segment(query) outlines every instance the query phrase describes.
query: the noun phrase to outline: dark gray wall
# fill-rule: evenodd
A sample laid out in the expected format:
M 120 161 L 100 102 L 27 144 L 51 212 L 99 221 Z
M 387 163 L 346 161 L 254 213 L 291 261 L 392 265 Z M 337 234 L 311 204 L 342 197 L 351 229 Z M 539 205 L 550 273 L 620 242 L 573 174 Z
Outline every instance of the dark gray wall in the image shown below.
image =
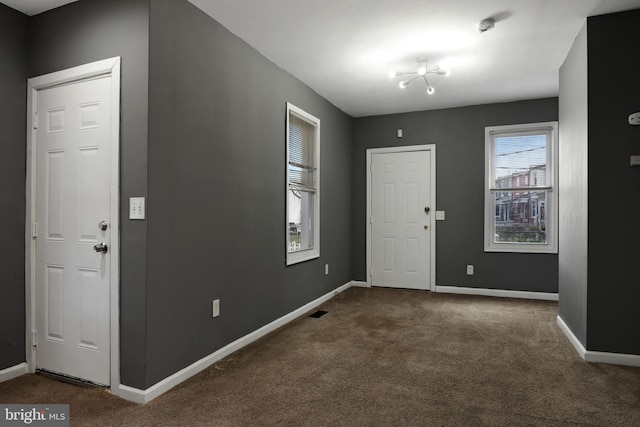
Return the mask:
M 588 254 L 588 178 L 588 107 L 587 28 L 585 24 L 575 41 L 560 71 L 559 120 L 559 220 L 559 315 L 586 349 Z
M 437 209 L 446 211 L 446 220 L 437 222 L 436 261 L 436 283 L 440 285 L 543 292 L 558 292 L 558 273 L 557 254 L 484 253 L 484 127 L 558 120 L 558 98 L 475 106 L 355 119 L 353 151 L 352 191 L 353 197 L 352 234 L 354 280 L 366 281 L 366 149 L 406 145 L 435 144 L 437 157 Z M 474 276 L 466 276 L 466 264 L 475 265 Z M 404 129 L 404 138 L 396 138 L 397 128 Z
M 350 211 L 351 119 L 296 79 L 270 62 L 241 40 L 185 0 L 151 0 L 149 126 L 148 269 L 147 387 L 214 351 L 351 280 Z M 287 100 L 321 119 L 321 259 L 285 267 L 285 121 Z M 211 315 L 211 305 L 214 298 L 221 299 L 221 316 L 214 320 Z M 330 264 L 330 275 L 324 276 L 324 263 Z
M 628 125 L 627 118 L 629 114 L 640 110 L 640 82 L 638 78 L 637 43 L 640 25 L 640 9 L 629 12 L 588 18 L 588 64 L 589 84 L 588 88 L 589 130 L 589 219 L 589 265 L 587 338 L 588 350 L 621 353 L 640 354 L 640 289 L 637 268 L 640 257 L 640 228 L 637 223 L 640 211 L 640 167 L 629 167 L 629 155 L 640 154 L 640 127 Z M 603 76 L 611 73 L 610 64 L 615 64 L 615 74 L 603 85 Z
M 27 17 L 16 11 L 0 3 L 0 56 L 2 64 L 0 68 L 0 128 L 2 132 L 0 144 L 3 148 L 3 153 L 0 157 L 0 235 L 0 286 L 2 290 L 0 301 L 0 370 L 14 366 L 25 361 L 25 291 L 24 287 L 25 221 L 26 89 L 27 60 L 26 51 Z
M 121 190 L 121 284 L 120 293 L 121 351 L 121 383 L 135 387 L 141 387 L 145 385 L 146 272 L 146 221 L 128 221 L 128 198 L 134 196 L 147 196 L 147 138 L 148 42 L 149 0 L 83 0 L 48 12 L 37 15 L 29 19 L 29 53 L 28 76 L 32 77 L 110 57 L 121 56 L 121 162 L 120 166 Z M 24 193 L 24 186 L 19 190 Z

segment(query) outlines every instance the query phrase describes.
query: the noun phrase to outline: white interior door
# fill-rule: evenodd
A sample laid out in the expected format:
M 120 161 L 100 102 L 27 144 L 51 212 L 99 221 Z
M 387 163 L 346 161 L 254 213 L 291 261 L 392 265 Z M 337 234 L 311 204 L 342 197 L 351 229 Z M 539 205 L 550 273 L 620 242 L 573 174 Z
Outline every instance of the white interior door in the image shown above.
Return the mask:
M 105 385 L 110 384 L 110 321 L 111 219 L 110 146 L 112 119 L 110 75 L 93 79 L 39 90 L 36 99 L 38 119 L 35 141 L 36 168 L 35 177 L 36 226 L 37 230 L 35 266 L 36 290 L 37 368 Z
M 371 158 L 371 243 L 371 285 L 377 286 L 418 289 L 430 289 L 431 259 L 430 252 L 432 231 L 430 227 L 431 206 L 430 163 L 431 165 L 430 151 L 414 151 L 373 154 Z

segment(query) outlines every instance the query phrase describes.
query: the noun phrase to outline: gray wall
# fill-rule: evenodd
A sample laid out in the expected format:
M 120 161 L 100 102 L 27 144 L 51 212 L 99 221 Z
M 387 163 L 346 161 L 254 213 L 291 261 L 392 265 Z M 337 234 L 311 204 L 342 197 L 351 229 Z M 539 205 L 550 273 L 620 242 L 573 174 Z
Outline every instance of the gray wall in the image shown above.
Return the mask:
M 587 342 L 589 350 L 621 353 L 640 354 L 640 281 L 637 270 L 640 253 L 640 228 L 637 223 L 640 213 L 640 167 L 629 167 L 629 155 L 640 154 L 640 127 L 628 125 L 627 116 L 640 110 L 640 81 L 638 77 L 637 43 L 640 25 L 640 10 L 588 18 L 588 50 L 589 170 L 588 174 L 589 184 L 588 196 L 589 202 L 589 256 Z M 615 72 L 611 74 L 611 64 L 615 64 Z M 604 84 L 603 78 L 610 76 Z
M 277 67 L 241 40 L 185 0 L 151 0 L 150 30 L 148 250 L 147 345 L 147 387 L 214 351 L 351 280 L 350 211 L 351 119 L 289 74 Z M 285 146 L 285 107 L 287 100 L 321 119 L 321 259 L 286 267 L 285 262 Z M 210 315 L 213 298 L 221 299 L 221 316 L 215 319 Z M 324 276 L 324 263 L 330 264 L 330 275 Z
M 587 28 L 586 23 L 575 41 L 560 71 L 559 120 L 559 150 L 559 248 L 559 315 L 586 349 L 588 249 L 588 177 L 588 109 Z
M 558 98 L 437 110 L 355 119 L 352 172 L 353 213 L 352 219 L 353 279 L 366 282 L 366 149 L 405 145 L 436 144 L 437 164 L 437 209 L 446 211 L 446 221 L 437 221 L 436 262 L 436 283 L 440 285 L 542 292 L 558 292 L 558 263 L 556 254 L 484 253 L 484 127 L 558 120 Z M 475 265 L 474 276 L 466 276 L 466 264 Z M 404 129 L 404 138 L 396 138 L 397 128 Z
M 0 3 L 0 56 L 2 64 L 0 68 L 0 128 L 2 132 L 0 141 L 3 151 L 0 157 L 0 250 L 0 285 L 2 292 L 0 299 L 0 370 L 14 366 L 25 361 L 25 292 L 24 285 L 25 221 L 26 113 L 27 17 Z
M 351 201 L 349 182 L 351 119 L 184 0 L 84 0 L 29 18 L 29 42 L 19 52 L 28 52 L 28 67 L 20 75 L 24 95 L 24 79 L 114 56 L 122 56 L 121 155 L 121 383 L 143 390 L 215 350 L 351 280 L 349 224 Z M 290 101 L 322 119 L 322 185 L 321 226 L 322 258 L 285 268 L 285 168 L 285 102 Z M 128 221 L 128 197 L 147 196 L 147 221 Z M 21 198 L 19 217 L 20 256 L 24 251 L 24 184 L 16 192 Z M 221 298 L 221 317 L 213 320 L 210 315 L 212 298 Z M 24 331 L 17 331 L 19 355 L 17 363 L 24 360 Z M 24 105 L 20 112 L 20 142 L 24 143 Z M 324 263 L 330 264 L 330 275 L 324 276 Z M 25 321 L 21 310 L 13 324 Z M 24 183 L 24 150 L 22 146 L 22 179 Z M 193 206 L 193 212 L 178 207 Z M 25 261 L 20 258 L 20 275 Z
M 121 56 L 121 201 L 121 287 L 120 291 L 121 353 L 121 383 L 135 387 L 144 386 L 146 326 L 146 221 L 128 221 L 128 198 L 132 196 L 147 196 L 147 133 L 148 45 L 149 9 L 148 0 L 83 0 L 48 12 L 37 15 L 29 19 L 29 53 L 28 76 L 32 77 L 110 57 Z M 24 200 L 24 185 L 19 188 Z

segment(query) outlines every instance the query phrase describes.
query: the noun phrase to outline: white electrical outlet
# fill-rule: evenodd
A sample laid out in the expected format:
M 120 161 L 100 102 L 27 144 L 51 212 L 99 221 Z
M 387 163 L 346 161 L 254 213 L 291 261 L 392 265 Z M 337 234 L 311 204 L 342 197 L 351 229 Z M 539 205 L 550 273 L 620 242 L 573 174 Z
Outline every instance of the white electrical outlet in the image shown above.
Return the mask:
M 445 220 L 445 211 L 436 211 L 436 220 Z
M 473 275 L 474 273 L 474 266 L 472 265 L 467 265 L 467 275 Z
M 220 314 L 220 300 L 218 299 L 212 301 L 212 317 L 218 317 Z
M 325 264 L 325 275 L 328 275 L 329 273 L 329 264 Z

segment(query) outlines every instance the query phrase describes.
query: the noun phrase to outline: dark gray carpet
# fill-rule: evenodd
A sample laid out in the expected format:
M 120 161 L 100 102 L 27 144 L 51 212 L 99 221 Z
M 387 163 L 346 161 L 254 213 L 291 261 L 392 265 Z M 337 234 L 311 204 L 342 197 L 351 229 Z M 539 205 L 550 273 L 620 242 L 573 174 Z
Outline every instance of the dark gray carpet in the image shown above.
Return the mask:
M 124 425 L 301 426 L 324 425 L 357 426 L 532 425 L 640 425 L 640 368 L 584 363 L 556 325 L 557 303 L 441 294 L 403 290 L 352 288 L 318 308 L 329 312 L 320 318 L 302 317 L 216 364 L 147 405 L 137 405 L 112 396 L 103 390 L 82 388 L 35 375 L 28 375 L 0 384 L 0 403 L 67 403 L 71 405 L 72 425 Z

